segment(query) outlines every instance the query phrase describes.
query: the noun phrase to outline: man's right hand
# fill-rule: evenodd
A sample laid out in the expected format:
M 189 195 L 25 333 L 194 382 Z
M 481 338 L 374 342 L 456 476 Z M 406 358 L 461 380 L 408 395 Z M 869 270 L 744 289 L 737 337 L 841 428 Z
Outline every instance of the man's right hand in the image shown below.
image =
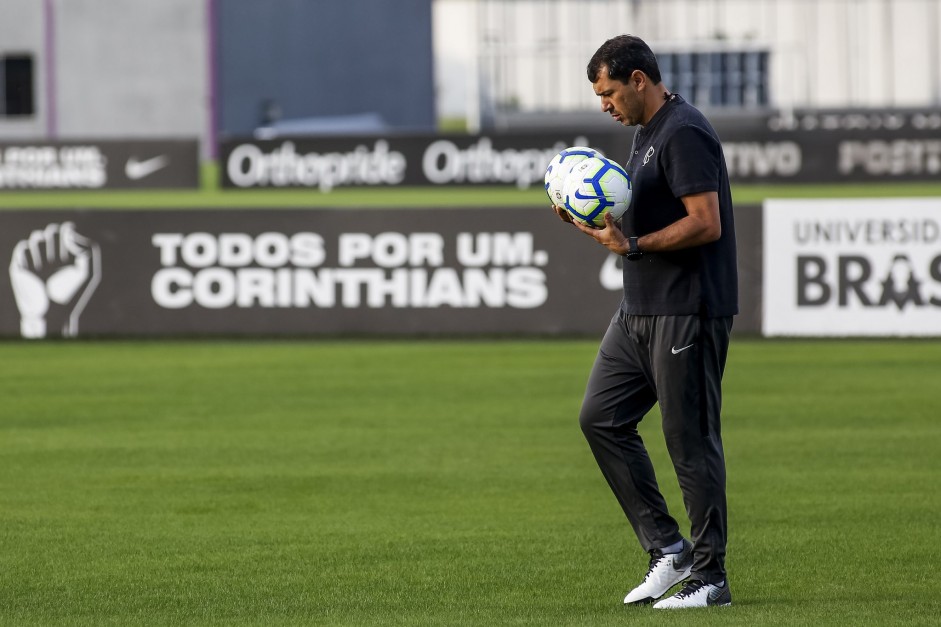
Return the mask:
M 612 217 L 610 213 L 604 213 L 604 219 L 605 225 L 601 228 L 594 228 L 583 223 L 579 222 L 573 222 L 574 226 L 587 235 L 591 237 L 610 251 L 619 255 L 625 255 L 629 250 L 629 241 L 620 228 L 616 220 Z
M 558 206 L 553 206 L 554 210 L 560 219 L 564 222 L 573 223 L 572 215 L 562 207 Z

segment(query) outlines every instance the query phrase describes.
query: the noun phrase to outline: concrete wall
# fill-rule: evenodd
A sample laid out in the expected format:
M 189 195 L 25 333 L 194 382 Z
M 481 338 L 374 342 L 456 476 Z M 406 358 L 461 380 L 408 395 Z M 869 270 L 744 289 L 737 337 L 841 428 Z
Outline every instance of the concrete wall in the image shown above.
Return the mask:
M 205 0 L 3 0 L 0 4 L 0 52 L 31 52 L 35 58 L 37 115 L 27 118 L 0 118 L 0 137 L 11 138 L 37 137 L 55 139 L 203 136 L 208 126 L 208 53 Z
M 208 46 L 206 40 L 206 3 L 201 0 L 56 0 L 57 106 L 60 137 L 190 136 L 203 134 L 207 123 L 208 73 Z
M 44 51 L 44 26 L 41 0 L 1 0 L 0 5 L 0 56 L 27 53 L 33 55 L 35 69 L 36 73 L 34 99 L 36 114 L 32 116 L 5 117 L 0 114 L 0 137 L 11 138 L 30 138 L 43 137 L 45 133 L 46 115 L 44 73 L 43 69 L 46 63 Z

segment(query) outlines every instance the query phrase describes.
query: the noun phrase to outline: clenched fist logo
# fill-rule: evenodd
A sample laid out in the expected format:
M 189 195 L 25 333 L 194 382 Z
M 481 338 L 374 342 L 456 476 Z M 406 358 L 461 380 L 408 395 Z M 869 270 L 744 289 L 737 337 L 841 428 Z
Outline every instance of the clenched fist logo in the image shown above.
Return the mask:
M 65 337 L 77 336 L 79 317 L 100 281 L 101 267 L 99 245 L 77 233 L 72 221 L 59 224 L 49 224 L 46 228 L 34 231 L 15 245 L 10 265 L 10 277 L 15 299 L 21 318 L 21 335 L 26 338 L 45 338 L 48 330 L 52 333 L 59 331 Z

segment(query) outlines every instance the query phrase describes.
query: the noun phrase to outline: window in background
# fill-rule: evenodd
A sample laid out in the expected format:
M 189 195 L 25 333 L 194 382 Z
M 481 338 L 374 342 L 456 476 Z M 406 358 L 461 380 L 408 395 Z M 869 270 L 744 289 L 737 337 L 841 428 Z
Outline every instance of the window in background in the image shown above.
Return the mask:
M 664 83 L 697 105 L 703 107 L 765 107 L 770 105 L 768 90 L 769 78 L 768 71 L 770 52 L 766 50 L 739 50 L 731 49 L 705 52 L 670 52 L 658 54 L 657 57 Z
M 0 116 L 27 116 L 35 114 L 34 82 L 34 64 L 32 55 L 7 55 L 0 58 Z

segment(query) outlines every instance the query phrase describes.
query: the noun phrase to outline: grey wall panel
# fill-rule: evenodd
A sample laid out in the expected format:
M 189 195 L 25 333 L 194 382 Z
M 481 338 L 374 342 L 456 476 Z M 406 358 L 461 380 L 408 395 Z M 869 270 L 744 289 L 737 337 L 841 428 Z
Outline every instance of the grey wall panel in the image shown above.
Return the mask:
M 206 2 L 193 0 L 129 1 L 105 0 L 57 0 L 55 3 L 58 131 L 61 138 L 203 136 L 208 121 L 208 47 L 206 33 Z
M 220 129 L 226 135 L 245 135 L 261 124 L 265 100 L 275 101 L 286 119 L 378 112 L 390 126 L 430 130 L 435 124 L 432 59 L 431 0 L 398 0 L 389 3 L 372 0 L 274 0 L 266 3 L 253 0 L 227 0 L 218 4 L 219 30 Z

